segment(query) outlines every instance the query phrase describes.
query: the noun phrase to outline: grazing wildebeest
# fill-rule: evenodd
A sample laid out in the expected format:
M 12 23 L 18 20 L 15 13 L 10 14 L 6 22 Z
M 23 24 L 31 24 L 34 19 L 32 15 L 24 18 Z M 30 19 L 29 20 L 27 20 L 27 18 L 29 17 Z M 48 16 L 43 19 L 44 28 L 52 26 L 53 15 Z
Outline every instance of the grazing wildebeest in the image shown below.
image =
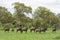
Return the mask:
M 28 28 L 29 27 L 23 27 L 25 28 L 21 27 L 18 27 L 17 29 L 17 33 L 19 30 L 22 34 L 23 31 L 27 32 Z
M 36 28 L 38 29 L 35 29 L 35 31 L 40 33 L 41 32 L 40 28 Z
M 19 30 L 22 34 L 22 25 L 15 25 L 19 27 L 16 27 L 16 31 L 18 32 Z
M 28 27 L 24 27 L 23 29 L 22 27 L 22 31 L 28 32 L 26 31 L 28 31 Z
M 35 31 L 40 33 L 41 32 L 46 32 L 47 28 L 48 27 L 42 27 L 44 28 L 39 28 L 35 29 Z
M 39 30 L 42 32 L 46 32 L 47 28 L 48 27 L 44 27 Z
M 30 32 L 34 31 L 34 33 L 36 28 L 37 30 L 37 27 L 31 27 L 30 30 Z
M 17 27 L 16 30 L 17 32 L 23 29 L 21 28 L 23 27 Z
M 9 32 L 10 28 L 11 27 L 6 26 L 4 29 L 4 30 Z

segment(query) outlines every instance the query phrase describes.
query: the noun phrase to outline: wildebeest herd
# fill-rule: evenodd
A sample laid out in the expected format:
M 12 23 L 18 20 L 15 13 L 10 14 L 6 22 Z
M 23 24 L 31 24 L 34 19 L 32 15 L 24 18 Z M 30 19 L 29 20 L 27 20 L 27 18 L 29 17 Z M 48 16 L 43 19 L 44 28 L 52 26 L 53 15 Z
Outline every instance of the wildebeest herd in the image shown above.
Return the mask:
M 46 27 L 40 27 L 42 28 L 38 27 L 30 27 L 32 28 L 27 27 L 23 27 L 19 26 L 21 27 L 17 27 L 14 29 L 15 28 L 10 28 L 11 27 L 6 26 L 4 29 L 5 33 L 6 31 L 9 32 L 10 30 L 11 29 L 12 32 L 14 32 L 16 28 L 16 32 L 20 31 L 22 34 L 24 30 L 26 33 L 29 29 L 31 33 L 32 31 L 41 33 L 42 32 L 46 32 L 48 28 Z M 53 32 L 57 30 L 57 28 L 55 26 L 52 30 Z

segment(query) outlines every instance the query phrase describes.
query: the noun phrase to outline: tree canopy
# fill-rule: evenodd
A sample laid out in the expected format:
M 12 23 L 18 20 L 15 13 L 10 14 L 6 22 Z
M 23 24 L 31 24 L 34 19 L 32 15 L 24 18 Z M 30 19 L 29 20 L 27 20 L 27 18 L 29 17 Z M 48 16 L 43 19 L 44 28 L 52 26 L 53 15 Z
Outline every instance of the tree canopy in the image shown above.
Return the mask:
M 3 23 L 8 23 L 12 22 L 12 14 L 7 10 L 8 9 L 4 7 L 0 7 L 0 22 Z
M 37 22 L 40 21 L 40 23 L 43 23 L 44 26 L 44 21 L 46 25 L 54 26 L 58 22 L 58 20 L 56 16 L 52 11 L 50 11 L 50 10 L 44 7 L 39 7 L 35 10 L 35 12 L 34 11 L 33 17 L 35 21 L 37 19 Z M 39 19 L 41 19 L 39 20 Z M 42 20 L 42 21 L 41 20 Z M 37 24 L 37 23 L 36 24 Z

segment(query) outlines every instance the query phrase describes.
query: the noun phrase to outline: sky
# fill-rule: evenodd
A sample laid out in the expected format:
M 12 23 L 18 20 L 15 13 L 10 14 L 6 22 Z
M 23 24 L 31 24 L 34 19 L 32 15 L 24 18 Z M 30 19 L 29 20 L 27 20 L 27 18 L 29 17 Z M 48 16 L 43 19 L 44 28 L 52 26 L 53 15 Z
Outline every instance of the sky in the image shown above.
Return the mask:
M 0 0 L 0 6 L 6 7 L 12 14 L 14 11 L 12 3 L 17 2 L 23 3 L 28 6 L 31 6 L 33 8 L 33 12 L 37 7 L 42 6 L 43 6 L 49 9 L 56 14 L 60 13 L 60 0 Z

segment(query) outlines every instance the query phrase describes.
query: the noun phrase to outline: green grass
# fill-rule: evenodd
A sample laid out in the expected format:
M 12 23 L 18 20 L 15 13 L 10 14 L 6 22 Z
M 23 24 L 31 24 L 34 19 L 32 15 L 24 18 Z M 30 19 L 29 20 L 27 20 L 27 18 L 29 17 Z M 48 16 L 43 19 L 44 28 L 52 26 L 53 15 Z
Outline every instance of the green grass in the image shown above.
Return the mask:
M 28 31 L 27 33 L 23 32 L 24 33 L 16 32 L 17 31 L 13 32 L 9 31 L 11 32 L 5 32 L 0 30 L 0 40 L 60 40 L 60 35 L 59 37 L 60 33 L 60 30 L 55 31 L 57 32 L 51 32 L 53 31 L 49 30 L 48 31 L 44 33 L 40 33 L 30 32 Z

